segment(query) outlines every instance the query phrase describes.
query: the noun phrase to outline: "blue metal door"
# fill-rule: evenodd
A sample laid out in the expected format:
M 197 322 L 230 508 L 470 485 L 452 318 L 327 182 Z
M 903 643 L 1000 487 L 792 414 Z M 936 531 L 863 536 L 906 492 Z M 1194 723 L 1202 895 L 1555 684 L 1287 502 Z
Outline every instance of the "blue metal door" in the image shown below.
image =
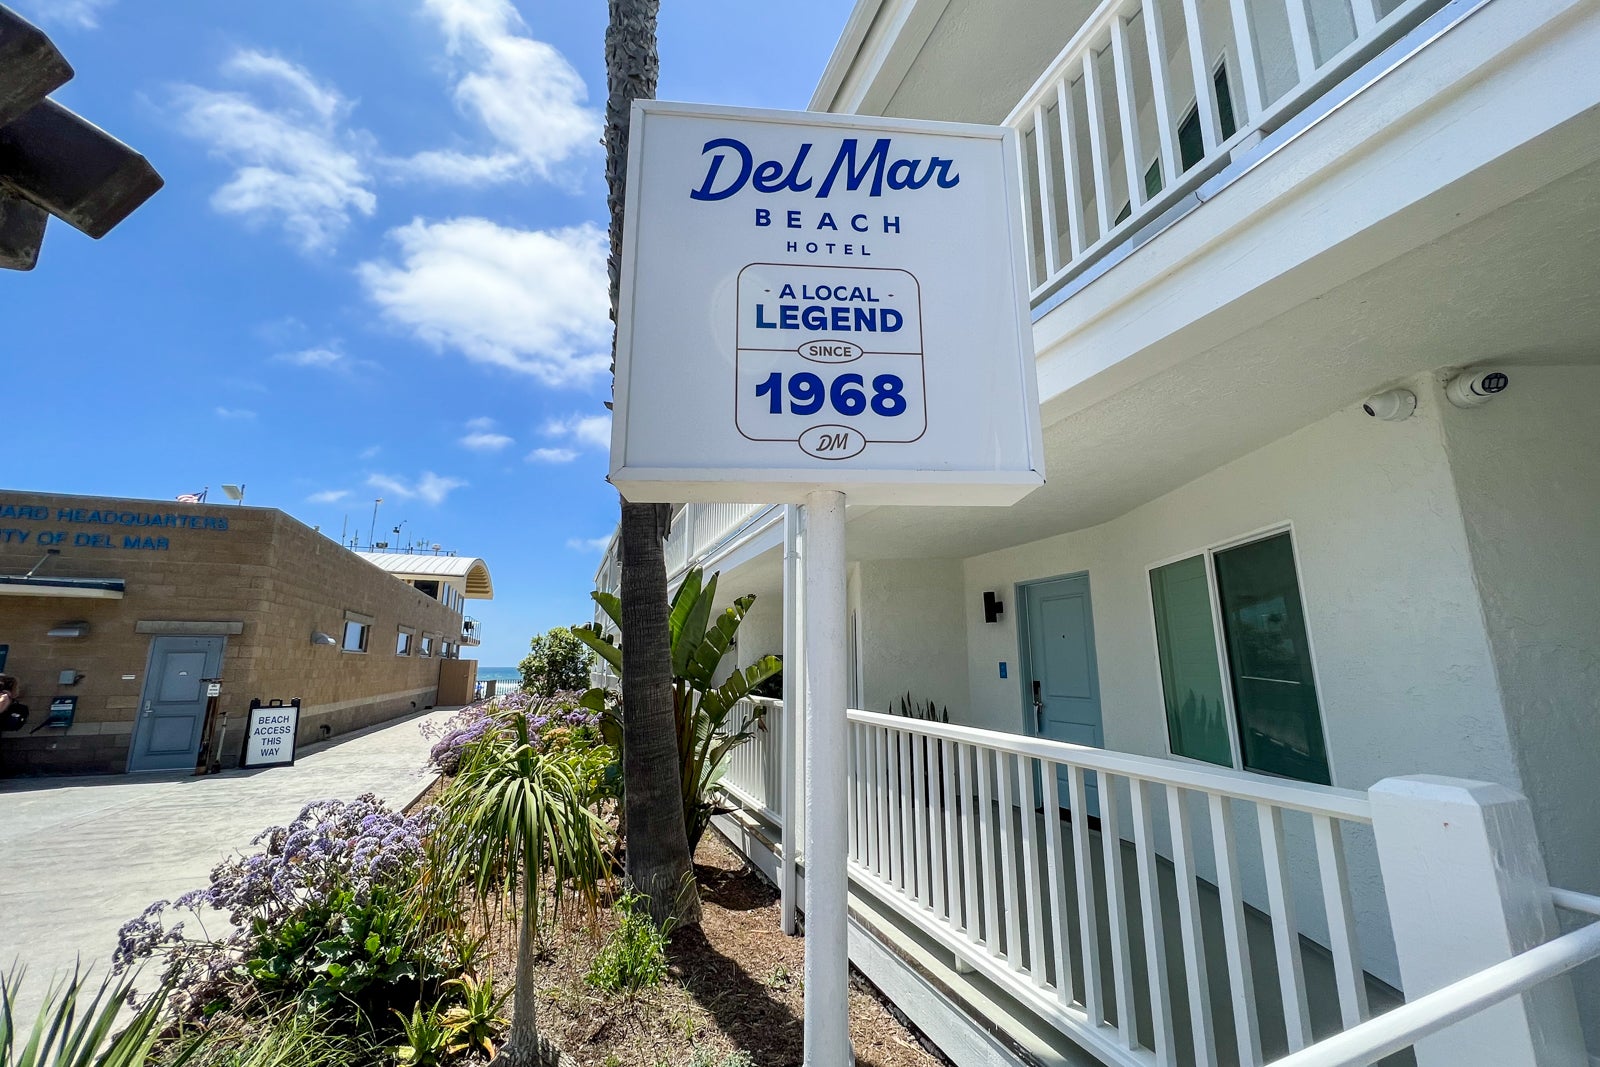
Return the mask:
M 129 771 L 168 770 L 193 770 L 196 764 L 207 700 L 205 679 L 219 677 L 225 637 L 171 637 L 154 638 L 129 761 Z
M 1027 729 L 1036 736 L 1080 745 L 1104 747 L 1088 575 L 1084 574 L 1028 584 L 1018 587 L 1023 606 L 1024 696 Z M 1086 781 L 1089 814 L 1098 814 L 1097 791 L 1092 776 Z M 1062 807 L 1070 805 L 1067 776 L 1059 774 L 1059 796 Z

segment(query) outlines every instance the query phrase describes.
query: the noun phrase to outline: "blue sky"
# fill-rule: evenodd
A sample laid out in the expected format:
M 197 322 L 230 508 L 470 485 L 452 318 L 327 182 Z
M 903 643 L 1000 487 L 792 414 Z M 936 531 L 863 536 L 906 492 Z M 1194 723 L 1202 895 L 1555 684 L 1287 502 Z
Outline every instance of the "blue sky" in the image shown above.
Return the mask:
M 427 540 L 489 561 L 498 599 L 468 608 L 485 623 L 484 664 L 514 664 L 532 633 L 585 618 L 599 543 L 615 525 L 617 497 L 604 480 L 610 394 L 602 147 L 604 4 L 492 0 L 282 0 L 268 5 L 186 0 L 5 0 L 48 30 L 79 73 L 55 97 L 149 156 L 168 186 L 106 239 L 96 243 L 53 221 L 36 271 L 0 274 L 8 437 L 0 478 L 2 488 L 158 498 L 243 482 L 249 504 L 279 507 L 337 537 L 345 525 L 365 542 L 378 497 L 377 539 Z M 850 11 L 850 0 L 791 3 L 668 0 L 663 6 L 661 98 L 803 109 Z

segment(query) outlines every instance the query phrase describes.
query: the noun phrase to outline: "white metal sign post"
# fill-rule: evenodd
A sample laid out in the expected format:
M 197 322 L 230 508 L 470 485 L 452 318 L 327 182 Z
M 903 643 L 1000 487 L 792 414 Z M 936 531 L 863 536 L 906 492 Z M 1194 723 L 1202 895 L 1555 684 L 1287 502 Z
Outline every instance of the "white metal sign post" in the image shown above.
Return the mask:
M 630 502 L 804 503 L 805 542 L 802 592 L 805 695 L 805 1063 L 811 1067 L 840 1067 L 850 1061 L 847 1009 L 848 679 L 845 496 L 853 503 L 944 506 L 1011 505 L 1044 481 L 1026 282 L 1017 136 L 1004 128 L 751 110 L 639 101 L 632 111 L 610 479 Z

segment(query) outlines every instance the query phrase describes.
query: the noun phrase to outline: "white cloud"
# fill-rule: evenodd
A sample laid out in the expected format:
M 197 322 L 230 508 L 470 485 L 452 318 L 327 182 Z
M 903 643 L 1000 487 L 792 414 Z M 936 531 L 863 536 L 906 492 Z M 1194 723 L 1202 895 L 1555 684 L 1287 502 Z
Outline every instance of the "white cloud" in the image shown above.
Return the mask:
M 335 503 L 350 495 L 350 490 L 327 490 L 311 494 L 307 499 L 308 503 L 325 504 Z
M 253 225 L 276 222 L 302 251 L 311 252 L 331 248 L 355 215 L 372 216 L 377 202 L 363 160 L 367 137 L 341 128 L 351 106 L 337 90 L 316 80 L 306 69 L 275 55 L 241 49 L 222 66 L 224 76 L 256 86 L 255 92 L 209 89 L 191 85 L 179 86 L 174 97 L 183 132 L 208 144 L 213 155 L 234 166 L 232 176 L 210 199 L 215 211 L 240 216 Z
M 604 450 L 610 449 L 612 433 L 612 416 L 608 413 L 593 415 L 572 415 L 564 419 L 553 419 L 546 422 L 542 431 L 546 436 L 567 438 L 578 444 Z
M 533 176 L 549 178 L 554 168 L 576 154 L 597 147 L 601 125 L 598 111 L 584 106 L 588 91 L 580 75 L 557 49 L 528 35 L 528 27 L 509 0 L 423 0 L 423 8 L 444 32 L 447 54 L 455 68 L 454 100 L 459 110 L 477 122 L 495 143 L 490 150 L 479 152 L 444 149 L 425 151 L 397 164 L 405 174 L 433 181 L 463 184 L 485 184 Z
M 228 408 L 218 405 L 214 410 L 217 417 L 229 420 L 254 420 L 258 414 L 253 410 Z
M 580 538 L 569 538 L 566 543 L 567 547 L 584 552 L 603 551 L 611 543 L 611 534 L 600 537 L 584 539 Z
M 383 260 L 363 263 L 357 270 L 367 292 L 387 318 L 436 348 L 457 350 L 469 359 L 527 374 L 549 385 L 581 384 L 605 373 L 609 366 L 610 331 L 605 232 L 591 224 L 550 231 L 529 231 L 501 226 L 482 218 L 457 218 L 431 224 L 418 219 L 388 234 L 400 249 L 400 263 Z
M 527 461 L 555 464 L 569 463 L 577 458 L 578 453 L 574 450 L 566 448 L 542 448 L 535 449 L 527 455 Z
M 440 476 L 430 471 L 426 471 L 414 482 L 408 482 L 400 478 L 375 473 L 366 480 L 368 485 L 401 500 L 420 500 L 430 505 L 437 505 L 443 502 L 450 492 L 466 485 L 465 481 L 456 478 Z
M 458 443 L 462 446 L 475 451 L 493 452 L 501 450 L 514 443 L 514 439 L 504 434 L 480 431 L 467 434 L 459 439 Z
M 486 416 L 480 416 L 468 420 L 465 425 L 468 430 L 479 431 L 488 431 L 494 429 L 496 425 L 496 420 Z
M 345 366 L 349 360 L 343 353 L 329 347 L 315 347 L 295 352 L 281 354 L 275 357 L 277 360 L 304 367 L 331 369 Z
M 56 23 L 83 29 L 98 29 L 98 13 L 111 5 L 115 0 L 34 0 L 34 2 L 16 5 L 28 16 L 45 23 Z

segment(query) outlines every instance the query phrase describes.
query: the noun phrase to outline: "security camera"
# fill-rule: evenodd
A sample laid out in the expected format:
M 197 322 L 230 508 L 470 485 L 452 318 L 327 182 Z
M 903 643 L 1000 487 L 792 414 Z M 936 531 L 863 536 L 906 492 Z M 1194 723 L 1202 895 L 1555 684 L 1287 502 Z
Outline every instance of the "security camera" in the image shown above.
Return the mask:
M 1407 419 L 1415 412 L 1417 405 L 1417 397 L 1412 391 L 1405 389 L 1394 389 L 1369 397 L 1363 405 L 1363 410 L 1370 416 L 1386 421 L 1401 421 Z
M 1504 372 L 1488 370 L 1467 371 L 1451 379 L 1445 387 L 1446 398 L 1454 405 L 1461 408 L 1477 407 L 1486 403 L 1494 396 L 1507 388 L 1510 379 Z

